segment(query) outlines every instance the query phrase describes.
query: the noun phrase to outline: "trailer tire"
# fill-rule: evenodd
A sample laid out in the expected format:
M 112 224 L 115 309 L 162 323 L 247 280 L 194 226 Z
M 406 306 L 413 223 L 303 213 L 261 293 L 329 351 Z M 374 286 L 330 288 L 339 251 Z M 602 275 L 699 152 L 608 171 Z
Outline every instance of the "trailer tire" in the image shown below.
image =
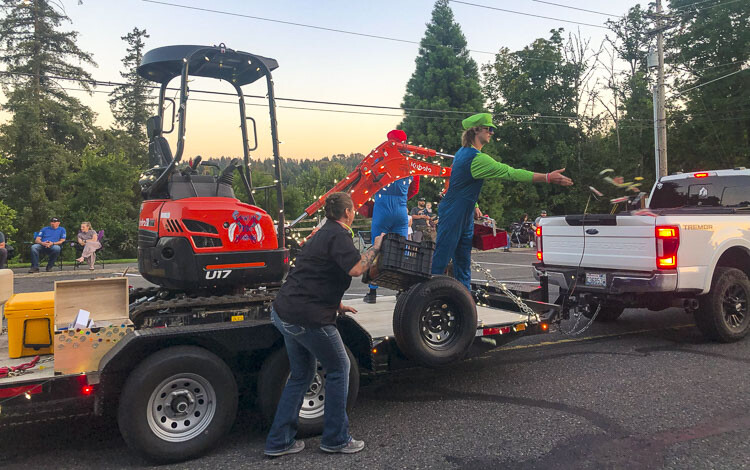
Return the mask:
M 594 321 L 601 322 L 614 322 L 621 316 L 624 310 L 624 304 L 614 301 L 607 301 L 601 303 L 600 309 Z M 591 306 L 588 310 L 583 310 L 583 314 L 586 318 L 591 319 L 596 311 L 599 304 L 595 302 L 589 305 Z
M 224 361 L 210 351 L 195 346 L 175 346 L 154 353 L 139 364 L 128 377 L 122 390 L 118 411 L 118 425 L 123 438 L 130 447 L 147 459 L 160 463 L 178 462 L 194 458 L 209 450 L 229 431 L 236 417 L 238 401 L 237 385 L 233 373 Z
M 709 293 L 699 298 L 699 306 L 695 313 L 696 324 L 702 333 L 707 339 L 723 342 L 733 342 L 741 339 L 747 335 L 750 330 L 750 281 L 745 273 L 738 269 L 726 267 L 716 267 Z
M 400 298 L 394 311 L 393 328 L 398 347 L 407 357 L 426 367 L 440 367 L 463 358 L 474 340 L 477 326 L 477 314 L 475 302 L 467 289 L 459 282 L 452 278 L 444 276 L 436 276 L 414 286 Z
M 265 425 L 270 426 L 273 421 L 281 394 L 290 374 L 289 362 L 286 348 L 282 347 L 273 352 L 264 362 L 258 380 L 258 403 Z M 319 363 L 318 370 L 309 390 L 305 397 L 298 422 L 298 434 L 301 438 L 322 434 L 324 421 L 325 373 Z M 349 384 L 347 398 L 347 413 L 352 410 L 357 400 L 360 380 L 359 369 L 356 359 L 346 345 L 345 349 L 350 361 Z

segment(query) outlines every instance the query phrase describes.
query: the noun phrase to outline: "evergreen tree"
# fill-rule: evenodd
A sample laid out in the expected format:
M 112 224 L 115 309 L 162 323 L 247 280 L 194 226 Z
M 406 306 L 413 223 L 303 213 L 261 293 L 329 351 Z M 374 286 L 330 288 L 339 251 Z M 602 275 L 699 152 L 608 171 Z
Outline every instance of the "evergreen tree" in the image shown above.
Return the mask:
M 136 73 L 143 57 L 145 44 L 143 40 L 150 37 L 145 30 L 136 27 L 125 36 L 121 37 L 128 45 L 125 56 L 122 60 L 125 71 L 119 73 L 125 80 L 125 84 L 117 86 L 110 94 L 111 98 L 109 102 L 117 127 L 123 130 L 139 142 L 146 143 L 145 126 L 147 119 L 151 116 L 153 105 L 150 101 L 152 97 L 150 83 Z
M 62 180 L 64 175 L 74 167 L 82 149 L 87 145 L 92 133 L 94 115 L 91 110 L 66 93 L 65 87 L 77 81 L 77 85 L 89 90 L 90 76 L 79 64 L 95 65 L 90 54 L 83 51 L 76 45 L 77 32 L 61 32 L 61 24 L 70 18 L 55 9 L 48 0 L 32 0 L 25 2 L 2 0 L 4 15 L 0 21 L 0 39 L 2 46 L 0 61 L 6 68 L 1 80 L 7 100 L 2 108 L 13 116 L 11 120 L 0 127 L 0 147 L 9 162 L 9 174 L 2 181 L 2 196 L 19 214 L 19 227 L 22 238 L 29 238 L 31 233 L 46 224 L 47 218 L 62 208 L 66 199 Z M 68 77 L 72 82 L 55 77 Z
M 467 49 L 467 42 L 459 26 L 455 21 L 447 0 L 437 0 L 432 13 L 431 22 L 427 24 L 426 32 L 420 43 L 415 70 L 408 83 L 402 105 L 404 108 L 421 109 L 434 109 L 448 111 L 462 111 L 466 114 L 452 112 L 440 113 L 410 111 L 398 127 L 406 132 L 410 142 L 453 154 L 460 146 L 461 120 L 483 110 L 483 101 L 479 81 L 478 67 L 475 61 L 471 58 Z M 429 200 L 435 200 L 438 192 L 442 187 L 442 182 L 431 182 L 423 177 L 420 193 Z

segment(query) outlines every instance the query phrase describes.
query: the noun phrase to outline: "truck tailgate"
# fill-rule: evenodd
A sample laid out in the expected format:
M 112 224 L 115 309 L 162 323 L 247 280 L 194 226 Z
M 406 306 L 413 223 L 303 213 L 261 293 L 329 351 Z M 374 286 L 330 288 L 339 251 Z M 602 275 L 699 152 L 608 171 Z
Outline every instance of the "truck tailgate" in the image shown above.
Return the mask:
M 543 261 L 547 265 L 578 266 L 597 268 L 649 271 L 655 269 L 655 239 L 654 230 L 656 218 L 648 216 L 607 215 L 588 214 L 546 218 L 541 220 Z

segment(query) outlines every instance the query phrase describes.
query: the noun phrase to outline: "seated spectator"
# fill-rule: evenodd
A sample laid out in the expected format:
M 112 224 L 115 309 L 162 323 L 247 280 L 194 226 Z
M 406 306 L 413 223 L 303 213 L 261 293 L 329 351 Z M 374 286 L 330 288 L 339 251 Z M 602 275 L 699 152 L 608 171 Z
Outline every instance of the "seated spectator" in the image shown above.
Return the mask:
M 8 267 L 7 266 L 8 252 L 6 246 L 6 242 L 4 234 L 0 231 L 0 269 L 4 269 Z
M 46 271 L 50 271 L 61 252 L 62 245 L 65 241 L 66 237 L 66 229 L 60 226 L 60 220 L 56 217 L 50 218 L 50 225 L 41 229 L 31 248 L 31 268 L 28 273 L 35 273 L 39 272 L 39 263 L 40 255 L 48 255 L 48 263 L 46 267 Z
M 96 250 L 101 249 L 101 244 L 98 240 L 98 234 L 91 227 L 90 222 L 82 222 L 80 230 L 77 237 L 78 242 L 83 248 L 82 255 L 76 261 L 80 263 L 87 261 L 90 270 L 94 270 L 94 268 L 96 257 Z

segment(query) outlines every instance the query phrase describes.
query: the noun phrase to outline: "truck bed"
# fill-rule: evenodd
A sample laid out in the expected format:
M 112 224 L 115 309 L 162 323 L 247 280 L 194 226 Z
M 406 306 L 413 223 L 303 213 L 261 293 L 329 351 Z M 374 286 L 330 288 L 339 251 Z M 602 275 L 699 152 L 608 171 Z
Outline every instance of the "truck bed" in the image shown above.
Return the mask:
M 358 313 L 349 315 L 358 323 L 374 338 L 393 336 L 393 314 L 396 302 L 396 296 L 378 296 L 376 304 L 369 304 L 360 299 L 354 300 L 346 300 L 344 304 L 358 309 Z M 477 328 L 489 327 L 508 326 L 528 321 L 528 316 L 506 310 L 477 306 L 478 322 Z

